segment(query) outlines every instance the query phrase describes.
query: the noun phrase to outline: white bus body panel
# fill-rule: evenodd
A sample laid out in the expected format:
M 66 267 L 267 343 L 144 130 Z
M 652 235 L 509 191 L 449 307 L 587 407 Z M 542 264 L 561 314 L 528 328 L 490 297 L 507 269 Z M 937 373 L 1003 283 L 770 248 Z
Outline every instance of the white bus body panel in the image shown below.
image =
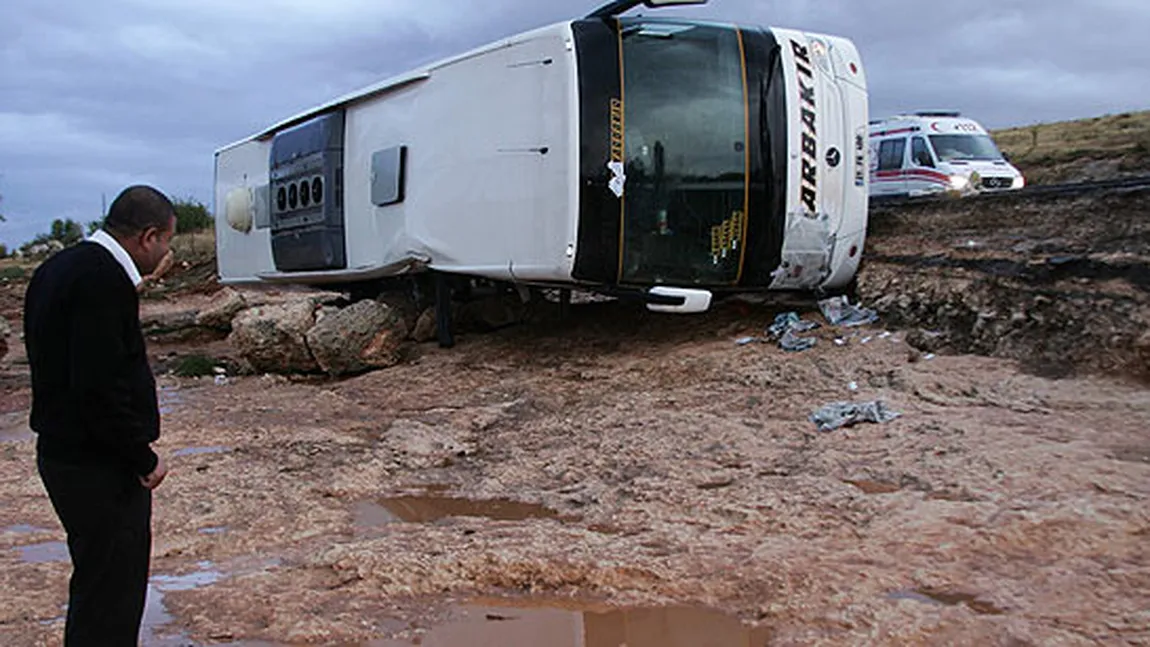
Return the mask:
M 257 198 L 261 191 L 266 192 L 269 181 L 269 160 L 271 139 L 241 142 L 216 154 L 215 187 L 214 198 L 217 216 L 216 235 L 218 271 L 222 282 L 259 282 L 259 275 L 275 270 L 272 252 L 271 229 L 260 221 L 266 219 L 256 212 L 260 209 Z M 246 195 L 248 231 L 240 231 L 225 222 L 224 213 L 229 195 Z M 265 210 L 264 216 L 269 217 Z
M 575 57 L 569 23 L 528 33 L 450 60 L 400 82 L 369 89 L 283 122 L 284 128 L 334 108 L 345 107 L 344 210 L 347 269 L 313 273 L 277 273 L 271 256 L 270 229 L 254 227 L 246 233 L 225 225 L 218 226 L 221 281 L 228 283 L 304 279 L 315 282 L 370 278 L 395 274 L 410 266 L 520 281 L 570 281 L 577 233 L 578 183 L 578 114 Z M 217 152 L 216 212 L 228 203 L 228 194 L 241 186 L 256 191 L 267 185 L 272 130 Z M 373 152 L 395 146 L 407 146 L 405 199 L 400 203 L 378 207 L 371 202 L 371 163 Z
M 847 39 L 776 28 L 771 29 L 782 49 L 789 112 L 789 190 L 782 263 L 771 285 L 772 289 L 810 289 L 843 287 L 852 279 L 858 265 L 865 236 L 867 205 L 867 175 L 860 171 L 869 168 L 865 138 L 867 119 L 866 79 L 856 47 Z M 838 158 L 832 167 L 831 156 Z
M 321 283 L 374 279 L 424 268 L 518 282 L 571 283 L 577 249 L 580 187 L 578 72 L 571 23 L 562 23 L 517 36 L 367 88 L 291 118 L 216 153 L 217 250 L 222 283 L 274 282 Z M 769 288 L 806 290 L 843 287 L 856 272 L 865 236 L 869 176 L 866 79 L 856 47 L 847 39 L 771 28 L 781 47 L 788 108 L 788 191 L 782 261 Z M 345 110 L 343 211 L 347 269 L 313 272 L 277 272 L 272 256 L 267 197 L 271 143 L 275 133 L 335 109 Z M 379 208 L 371 200 L 372 153 L 397 146 L 407 147 L 404 201 Z M 225 208 L 251 211 L 247 216 L 223 213 Z

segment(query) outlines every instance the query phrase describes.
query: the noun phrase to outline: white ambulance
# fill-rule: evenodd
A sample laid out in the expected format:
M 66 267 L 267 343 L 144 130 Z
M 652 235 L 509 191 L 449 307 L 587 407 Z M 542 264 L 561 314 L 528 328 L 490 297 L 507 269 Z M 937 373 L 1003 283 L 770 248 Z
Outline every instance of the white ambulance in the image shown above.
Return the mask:
M 1007 161 L 985 129 L 975 121 L 962 117 L 958 112 L 924 111 L 871 122 L 869 128 L 870 162 L 870 196 L 875 197 L 915 196 L 946 192 L 965 195 L 983 192 L 1002 191 L 1022 188 L 1026 183 L 1020 171 Z
M 701 4 L 707 0 L 616 0 L 586 17 L 520 34 L 377 84 L 297 115 L 216 152 L 217 257 L 221 281 L 233 283 L 363 284 L 428 272 L 510 284 L 638 295 L 657 311 L 697 312 L 708 308 L 713 292 L 835 289 L 849 284 L 858 266 L 866 234 L 866 78 L 858 52 L 849 40 L 799 31 L 701 21 L 619 16 L 637 5 Z

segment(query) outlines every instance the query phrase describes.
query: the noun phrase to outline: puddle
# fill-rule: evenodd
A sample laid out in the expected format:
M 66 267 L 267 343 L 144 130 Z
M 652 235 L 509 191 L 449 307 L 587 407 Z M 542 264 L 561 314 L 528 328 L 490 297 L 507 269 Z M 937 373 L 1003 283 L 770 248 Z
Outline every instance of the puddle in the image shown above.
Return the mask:
M 211 562 L 201 562 L 196 565 L 202 570 L 183 575 L 153 575 L 149 580 L 157 590 L 162 592 L 185 591 L 211 585 L 224 577 L 219 571 L 215 570 Z
M 371 642 L 372 647 L 409 647 L 417 644 L 423 647 L 586 647 L 657 647 L 742 646 L 765 645 L 770 635 L 765 628 L 753 629 L 743 625 L 738 619 L 710 609 L 690 607 L 619 609 L 572 604 L 508 606 L 506 601 L 490 601 L 459 608 L 449 623 L 433 628 L 414 642 L 397 640 Z
M 901 490 L 901 486 L 894 484 L 885 482 L 868 480 L 846 480 L 843 482 L 852 485 L 860 489 L 866 494 L 883 494 L 897 492 Z
M 20 554 L 20 558 L 23 563 L 37 563 L 66 562 L 70 561 L 70 556 L 66 542 L 54 541 L 16 547 Z
M 3 529 L 2 533 L 27 534 L 34 534 L 42 532 L 48 532 L 48 529 L 33 526 L 25 524 L 18 524 L 16 525 L 10 526 Z
M 1005 611 L 991 603 L 972 594 L 957 592 L 952 592 L 927 588 L 894 591 L 886 596 L 893 600 L 909 600 L 937 606 L 950 606 L 965 605 L 977 614 L 984 615 L 1003 615 Z
M 183 400 L 182 395 L 177 387 L 169 386 L 161 386 L 157 394 L 160 415 L 167 415 L 172 413 L 178 406 L 183 404 Z
M 174 451 L 171 455 L 172 457 L 224 453 L 231 451 L 231 448 L 222 446 L 208 446 L 204 447 L 192 447 L 184 448 Z
M 148 647 L 182 647 L 193 644 L 183 632 L 175 631 L 165 631 L 164 627 L 170 624 L 175 620 L 168 612 L 164 604 L 164 593 L 169 592 L 191 590 L 212 584 L 222 579 L 224 575 L 216 570 L 212 562 L 201 562 L 196 565 L 201 570 L 183 575 L 152 575 L 149 580 L 146 604 L 141 625 L 141 645 Z
M 28 415 L 25 411 L 17 416 L 6 416 L 0 419 L 0 443 L 16 443 L 34 439 L 34 434 L 28 425 L 27 419 Z
M 399 522 L 426 523 L 457 516 L 478 517 L 502 521 L 519 521 L 529 519 L 554 519 L 562 521 L 570 520 L 554 510 L 538 504 L 523 503 L 505 499 L 475 500 L 441 496 L 401 496 L 357 503 L 355 507 L 356 526 L 361 529 Z

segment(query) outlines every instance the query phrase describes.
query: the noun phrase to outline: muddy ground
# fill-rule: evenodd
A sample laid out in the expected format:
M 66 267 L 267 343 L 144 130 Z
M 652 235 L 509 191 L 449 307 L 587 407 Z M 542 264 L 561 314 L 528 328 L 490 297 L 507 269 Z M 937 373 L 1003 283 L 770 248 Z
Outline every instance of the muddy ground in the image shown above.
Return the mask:
M 1145 194 L 1108 195 L 1043 202 L 924 206 L 876 212 L 859 292 L 884 315 L 880 323 L 856 329 L 821 327 L 813 350 L 790 354 L 769 343 L 735 344 L 743 336 L 759 336 L 780 310 L 822 321 L 812 302 L 726 303 L 699 317 L 660 317 L 616 301 L 575 306 L 569 319 L 462 336 L 455 350 L 420 344 L 405 365 L 344 380 L 268 376 L 160 377 L 165 415 L 159 450 L 169 456 L 173 472 L 156 496 L 153 597 L 144 644 L 603 645 L 1098 645 L 1150 644 L 1150 400 L 1138 343 L 1147 326 L 1147 208 Z M 56 543 L 64 539 L 35 474 L 32 440 L 26 430 L 27 372 L 15 332 L 0 381 L 0 645 L 59 645 L 68 569 Z M 479 638 L 542 605 L 579 613 L 580 637 Z M 902 415 L 893 421 L 819 433 L 807 416 L 826 402 L 876 400 Z M 678 643 L 645 631 L 654 612 L 664 628 L 706 610 L 726 613 L 744 624 Z M 226 341 L 152 343 L 160 373 L 181 353 L 230 357 Z M 9 284 L 0 295 L 2 311 L 17 328 L 20 285 Z M 195 295 L 147 303 L 155 310 L 205 298 Z M 472 625 L 458 629 L 470 600 Z M 601 630 L 610 617 L 624 629 Z

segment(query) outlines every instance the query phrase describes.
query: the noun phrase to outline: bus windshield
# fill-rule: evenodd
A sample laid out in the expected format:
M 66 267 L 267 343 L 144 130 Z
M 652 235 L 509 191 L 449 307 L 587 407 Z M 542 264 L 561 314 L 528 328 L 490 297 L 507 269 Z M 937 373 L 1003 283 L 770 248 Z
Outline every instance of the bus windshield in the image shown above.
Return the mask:
M 986 135 L 933 135 L 929 138 L 940 160 L 945 162 L 954 161 L 997 161 L 1002 159 L 1002 155 L 991 138 Z
M 748 117 L 744 78 L 744 61 L 739 33 L 735 29 L 709 25 L 623 19 L 622 25 L 622 52 L 626 191 L 624 199 L 621 281 L 686 284 L 734 283 L 739 275 L 746 226 Z

